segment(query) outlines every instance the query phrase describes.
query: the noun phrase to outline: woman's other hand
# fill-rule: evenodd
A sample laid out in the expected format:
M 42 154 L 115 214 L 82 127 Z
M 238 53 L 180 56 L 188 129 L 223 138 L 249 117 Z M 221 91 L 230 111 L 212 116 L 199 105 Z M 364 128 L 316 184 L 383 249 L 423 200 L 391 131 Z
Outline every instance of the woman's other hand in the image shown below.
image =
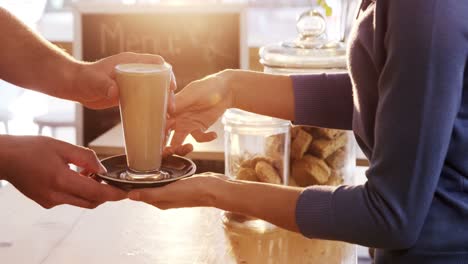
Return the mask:
M 215 195 L 211 191 L 215 189 L 223 182 L 226 176 L 214 173 L 205 173 L 186 178 L 180 180 L 159 188 L 153 188 L 134 190 L 129 193 L 128 197 L 133 200 L 147 203 L 163 210 L 176 208 L 195 207 L 210 207 L 214 206 Z

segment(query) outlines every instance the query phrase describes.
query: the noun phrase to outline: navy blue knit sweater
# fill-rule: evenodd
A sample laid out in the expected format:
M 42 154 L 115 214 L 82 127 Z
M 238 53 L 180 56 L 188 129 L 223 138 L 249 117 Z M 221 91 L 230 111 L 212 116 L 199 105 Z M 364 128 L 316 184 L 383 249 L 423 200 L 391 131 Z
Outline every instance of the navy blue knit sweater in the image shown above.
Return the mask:
M 301 76 L 292 76 L 295 92 L 296 114 L 295 123 L 353 130 L 360 146 L 370 160 L 370 167 L 366 174 L 368 181 L 362 186 L 321 187 L 316 186 L 308 188 L 302 193 L 297 203 L 296 214 L 297 224 L 304 235 L 316 238 L 347 241 L 377 248 L 377 263 L 468 263 L 468 6 L 468 0 L 364 0 L 361 13 L 351 35 L 348 60 L 349 74 L 328 74 Z

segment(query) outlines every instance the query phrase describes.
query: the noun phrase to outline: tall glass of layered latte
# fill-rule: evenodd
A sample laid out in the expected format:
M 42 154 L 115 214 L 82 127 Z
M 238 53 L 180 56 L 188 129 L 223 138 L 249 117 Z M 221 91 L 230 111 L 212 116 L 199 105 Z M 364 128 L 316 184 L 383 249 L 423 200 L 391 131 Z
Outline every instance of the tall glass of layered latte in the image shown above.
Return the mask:
M 162 64 L 121 64 L 115 67 L 116 79 L 120 93 L 120 110 L 124 133 L 128 169 L 127 173 L 130 178 L 137 179 L 143 179 L 160 173 L 159 170 L 161 166 L 162 154 L 165 142 L 164 135 L 167 109 L 168 93 L 171 79 L 171 75 L 172 68 L 168 63 Z

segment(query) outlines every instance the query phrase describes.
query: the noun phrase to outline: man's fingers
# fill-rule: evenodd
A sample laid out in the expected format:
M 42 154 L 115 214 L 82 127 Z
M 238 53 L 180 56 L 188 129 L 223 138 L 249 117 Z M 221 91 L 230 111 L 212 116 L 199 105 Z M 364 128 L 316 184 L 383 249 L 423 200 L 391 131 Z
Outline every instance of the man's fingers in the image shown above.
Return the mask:
M 106 96 L 108 99 L 113 99 L 115 98 L 118 102 L 119 95 L 119 91 L 117 83 L 114 80 L 110 79 L 109 80 L 106 85 L 107 89 Z
M 77 172 L 70 171 L 63 180 L 62 184 L 61 189 L 71 195 L 79 197 L 88 201 L 98 202 L 113 201 L 118 201 L 126 198 L 126 192 L 111 186 L 104 184 L 99 183 L 96 181 L 88 177 L 81 177 Z
M 86 177 L 89 177 L 94 173 L 92 172 L 87 169 L 81 169 L 83 170 L 79 171 L 79 174 Z
M 88 170 L 84 169 L 79 172 L 80 176 L 86 177 L 94 180 L 99 183 L 103 182 L 102 179 L 95 174 L 91 172 Z
M 94 151 L 90 149 L 78 146 L 63 142 L 60 142 L 60 151 L 62 156 L 66 162 L 76 165 L 90 172 L 105 173 L 107 169 L 101 164 Z
M 55 199 L 54 203 L 58 205 L 62 204 L 66 204 L 83 208 L 89 209 L 93 209 L 97 207 L 103 203 L 99 202 L 86 200 L 76 196 L 65 193 L 58 193 L 54 195 Z
M 110 99 L 119 97 L 119 90 L 116 81 L 109 76 L 105 75 L 97 75 L 94 73 L 92 74 L 97 77 L 96 78 L 95 83 L 92 88 L 95 90 L 99 90 L 100 94 L 99 100 L 102 100 L 102 98 Z

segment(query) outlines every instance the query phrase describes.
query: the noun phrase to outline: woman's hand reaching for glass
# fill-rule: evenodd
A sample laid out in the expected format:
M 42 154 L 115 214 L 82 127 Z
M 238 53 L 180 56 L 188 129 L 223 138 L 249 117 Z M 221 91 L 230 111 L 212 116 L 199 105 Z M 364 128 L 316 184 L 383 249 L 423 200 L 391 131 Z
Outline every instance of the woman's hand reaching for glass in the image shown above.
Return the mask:
M 171 142 L 171 146 L 180 146 L 188 135 L 192 135 L 197 142 L 206 142 L 214 140 L 217 136 L 215 132 L 206 132 L 206 130 L 218 120 L 228 108 L 238 108 L 243 110 L 284 119 L 293 120 L 294 114 L 294 99 L 291 79 L 287 76 L 267 74 L 252 71 L 234 70 L 226 70 L 193 82 L 188 85 L 180 92 L 175 97 L 175 110 L 172 116 L 172 122 L 175 123 L 174 127 L 175 132 Z
M 191 83 L 175 96 L 175 111 L 173 115 L 174 129 L 174 134 L 171 142 L 171 146 L 180 146 L 188 135 L 192 135 L 197 142 L 208 142 L 217 138 L 216 132 L 204 132 L 220 118 L 227 108 L 232 107 L 233 98 L 233 94 L 227 83 L 225 77 L 225 72 L 221 72 L 206 77 L 200 80 L 195 81 Z

